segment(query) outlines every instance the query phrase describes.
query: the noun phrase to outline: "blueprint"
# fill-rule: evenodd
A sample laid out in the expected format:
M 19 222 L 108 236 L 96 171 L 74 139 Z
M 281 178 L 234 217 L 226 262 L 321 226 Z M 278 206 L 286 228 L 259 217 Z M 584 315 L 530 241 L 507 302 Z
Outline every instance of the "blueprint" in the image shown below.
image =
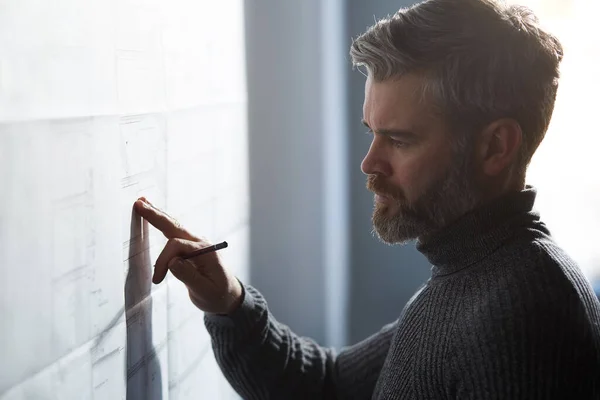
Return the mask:
M 153 264 L 167 240 L 132 211 L 133 202 L 142 195 L 168 211 L 191 230 L 216 242 L 227 239 L 231 246 L 222 255 L 241 280 L 247 276 L 248 228 L 248 199 L 246 113 L 242 1 L 220 2 L 137 0 L 60 0 L 53 2 L 23 0 L 0 2 L 0 228 L 0 266 L 3 278 L 0 284 L 0 399 L 236 399 L 215 362 L 201 312 L 191 304 L 185 287 L 170 275 L 160 286 L 151 284 Z M 219 29 L 217 15 L 226 16 L 228 29 Z

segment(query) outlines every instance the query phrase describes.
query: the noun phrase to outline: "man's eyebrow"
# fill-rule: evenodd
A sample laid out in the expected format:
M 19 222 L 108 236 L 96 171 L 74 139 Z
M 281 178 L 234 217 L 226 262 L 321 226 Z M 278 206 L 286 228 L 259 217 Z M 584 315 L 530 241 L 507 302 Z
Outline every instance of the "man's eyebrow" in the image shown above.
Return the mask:
M 407 138 L 417 138 L 418 136 L 416 133 L 410 130 L 398 129 L 382 129 L 375 131 L 371 128 L 365 120 L 362 120 L 363 125 L 365 125 L 369 130 L 381 135 L 387 136 Z

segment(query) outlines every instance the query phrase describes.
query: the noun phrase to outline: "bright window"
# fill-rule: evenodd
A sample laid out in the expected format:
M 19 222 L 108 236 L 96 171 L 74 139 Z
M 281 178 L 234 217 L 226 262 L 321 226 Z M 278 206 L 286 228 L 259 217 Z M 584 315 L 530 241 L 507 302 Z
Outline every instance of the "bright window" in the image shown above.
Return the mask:
M 600 86 L 600 37 L 597 33 L 598 17 L 600 13 L 600 2 L 596 0 L 509 0 L 508 2 L 527 6 L 534 10 L 544 27 L 557 36 L 564 46 L 565 54 L 561 68 L 560 86 L 553 118 L 547 135 L 533 159 L 528 174 L 528 182 L 538 188 L 537 208 L 558 242 L 579 264 L 585 274 L 592 280 L 600 281 L 600 236 L 597 231 L 600 224 L 600 132 L 598 126 Z

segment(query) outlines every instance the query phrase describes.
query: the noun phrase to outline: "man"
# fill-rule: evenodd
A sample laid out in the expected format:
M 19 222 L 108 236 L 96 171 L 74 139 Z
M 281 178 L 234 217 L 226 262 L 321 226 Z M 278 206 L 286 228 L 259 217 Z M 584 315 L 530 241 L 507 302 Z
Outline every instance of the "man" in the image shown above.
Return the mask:
M 295 334 L 273 318 L 258 290 L 237 281 L 214 253 L 183 262 L 180 256 L 209 245 L 143 199 L 136 202 L 136 210 L 170 239 L 157 261 L 153 281 L 162 282 L 168 270 L 188 286 L 191 299 L 198 308 L 207 312 L 205 320 L 219 365 L 234 388 L 247 399 L 600 399 L 600 305 L 578 267 L 555 243 L 533 208 L 536 190 L 524 184 L 527 165 L 546 132 L 554 106 L 562 48 L 557 39 L 539 28 L 534 16 L 524 8 L 507 6 L 492 0 L 429 0 L 380 21 L 352 43 L 351 54 L 354 64 L 367 68 L 363 122 L 373 134 L 372 144 L 362 164 L 368 188 L 375 193 L 374 228 L 383 242 L 402 243 L 416 239 L 418 248 L 433 265 L 431 277 L 404 308 L 398 320 L 362 342 L 335 353 Z

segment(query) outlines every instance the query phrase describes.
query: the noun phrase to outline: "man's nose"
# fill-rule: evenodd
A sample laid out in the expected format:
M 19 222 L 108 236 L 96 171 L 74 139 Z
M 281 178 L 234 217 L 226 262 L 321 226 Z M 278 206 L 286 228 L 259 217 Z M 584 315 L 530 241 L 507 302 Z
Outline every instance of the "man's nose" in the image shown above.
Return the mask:
M 377 138 L 374 138 L 368 151 L 361 164 L 361 170 L 364 174 L 369 175 L 376 175 L 391 176 L 391 168 L 389 163 L 386 159 L 385 149 L 382 148 Z

